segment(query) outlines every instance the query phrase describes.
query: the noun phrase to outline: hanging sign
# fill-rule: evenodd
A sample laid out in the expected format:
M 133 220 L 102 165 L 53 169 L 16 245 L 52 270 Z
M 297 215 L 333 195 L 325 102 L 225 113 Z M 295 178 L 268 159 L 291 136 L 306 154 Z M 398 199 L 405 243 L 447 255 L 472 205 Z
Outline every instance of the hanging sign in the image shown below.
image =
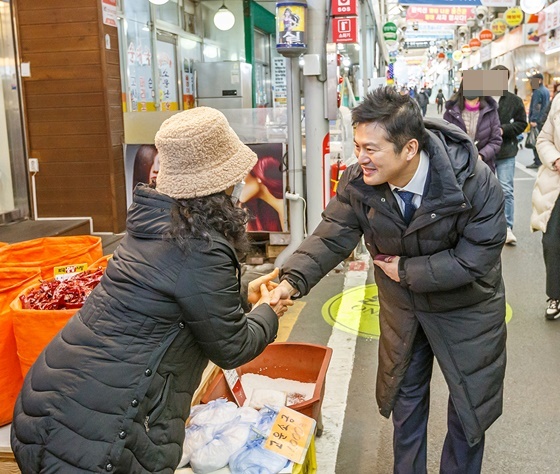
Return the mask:
M 331 12 L 332 16 L 350 16 L 357 15 L 357 0 L 332 0 L 331 7 Z
M 481 0 L 481 2 L 483 6 L 492 7 L 512 7 L 516 5 L 516 0 Z
M 472 38 L 469 42 L 469 47 L 470 47 L 472 52 L 476 52 L 482 45 L 481 41 L 477 38 Z
M 461 62 L 463 59 L 463 54 L 461 50 L 455 50 L 452 55 L 453 60 L 457 62 Z
M 474 7 L 448 6 L 442 6 L 430 5 L 428 6 L 411 6 L 407 9 L 406 16 L 406 21 L 411 22 L 418 21 L 432 24 L 438 24 L 461 25 L 466 23 L 470 19 L 474 19 L 476 15 Z
M 490 43 L 493 40 L 494 36 L 493 32 L 489 29 L 483 29 L 479 34 L 479 39 L 483 45 Z
M 498 18 L 494 20 L 491 23 L 490 27 L 493 34 L 496 38 L 503 36 L 506 32 L 508 28 L 508 26 L 504 19 Z
M 393 44 L 398 41 L 396 40 L 398 39 L 397 30 L 398 29 L 395 23 L 391 22 L 388 22 L 383 25 L 383 35 L 384 39 L 387 44 Z
M 523 21 L 523 11 L 518 7 L 512 7 L 505 11 L 504 17 L 506 24 L 510 27 L 515 27 L 520 25 Z
M 403 0 L 401 3 L 409 5 L 439 5 L 455 7 L 458 6 L 471 6 L 475 7 L 481 5 L 481 0 L 407 0 Z
M 333 31 L 332 29 L 333 43 L 358 43 L 358 32 L 357 17 L 336 17 L 338 18 L 333 18 L 332 23 Z
M 468 57 L 471 53 L 471 49 L 469 45 L 466 44 L 461 47 L 461 52 L 463 55 L 463 57 Z

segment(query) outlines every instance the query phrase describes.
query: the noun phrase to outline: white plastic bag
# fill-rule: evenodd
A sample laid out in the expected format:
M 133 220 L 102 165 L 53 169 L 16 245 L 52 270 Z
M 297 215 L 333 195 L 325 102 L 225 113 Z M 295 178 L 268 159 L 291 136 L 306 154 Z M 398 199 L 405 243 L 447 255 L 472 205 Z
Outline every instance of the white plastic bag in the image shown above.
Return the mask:
M 219 425 L 227 423 L 232 420 L 237 416 L 237 404 L 228 401 L 224 398 L 220 398 L 205 404 L 197 405 L 191 409 L 191 415 L 189 423 L 189 426 L 193 424 L 200 425 Z
M 212 440 L 192 453 L 190 460 L 190 464 L 195 474 L 206 474 L 217 470 L 227 466 L 231 455 L 240 450 L 247 442 L 251 428 L 249 423 L 239 423 L 240 417 L 236 419 L 216 431 Z
M 183 454 L 180 462 L 178 468 L 186 466 L 189 462 L 194 452 L 208 443 L 213 439 L 213 437 L 215 426 L 211 425 L 199 426 L 201 425 L 190 424 L 185 431 L 185 438 L 183 444 Z

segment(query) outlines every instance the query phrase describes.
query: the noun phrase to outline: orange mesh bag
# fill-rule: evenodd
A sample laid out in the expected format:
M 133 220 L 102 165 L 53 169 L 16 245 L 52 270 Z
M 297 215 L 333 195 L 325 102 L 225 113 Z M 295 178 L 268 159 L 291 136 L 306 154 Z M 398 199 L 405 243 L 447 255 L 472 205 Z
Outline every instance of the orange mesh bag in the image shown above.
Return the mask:
M 89 292 L 80 299 L 81 303 L 76 304 L 74 299 L 70 298 L 70 301 L 61 303 L 60 296 L 68 293 L 57 293 L 56 280 L 50 279 L 31 286 L 22 291 L 17 298 L 13 300 L 10 306 L 13 314 L 13 324 L 21 373 L 25 376 L 41 352 L 79 309 L 82 305 Z M 94 262 L 82 276 L 86 276 L 91 272 L 95 272 L 101 267 L 103 273 L 111 256 L 110 255 L 101 258 Z M 45 308 L 59 307 L 64 309 L 33 309 L 29 306 L 32 295 L 36 295 L 39 290 L 43 293 L 42 304 Z M 43 303 L 48 299 L 44 295 L 49 292 L 54 296 L 49 303 Z M 92 290 L 95 285 L 88 285 L 88 291 Z M 95 279 L 99 281 L 100 273 Z M 81 277 L 79 273 L 72 280 L 77 277 Z M 49 291 L 42 291 L 46 287 Z
M 23 383 L 13 330 L 12 313 L 9 306 L 11 302 L 22 290 L 38 281 L 40 277 L 40 268 L 0 268 L 0 358 L 1 362 L 0 367 L 0 426 L 11 423 L 15 401 Z
M 51 279 L 54 275 L 54 268 L 60 266 L 85 264 L 90 265 L 103 256 L 101 238 L 96 236 L 85 235 L 83 236 L 45 237 L 21 242 L 0 247 L 0 267 L 40 267 L 42 279 Z

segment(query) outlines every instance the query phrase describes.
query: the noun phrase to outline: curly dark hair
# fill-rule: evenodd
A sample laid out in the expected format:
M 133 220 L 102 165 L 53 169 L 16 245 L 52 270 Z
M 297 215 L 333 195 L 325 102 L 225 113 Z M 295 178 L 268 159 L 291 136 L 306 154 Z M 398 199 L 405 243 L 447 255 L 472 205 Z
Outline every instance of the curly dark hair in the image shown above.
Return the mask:
M 247 253 L 250 247 L 250 243 L 245 227 L 250 217 L 245 210 L 234 205 L 230 197 L 224 191 L 207 196 L 187 199 L 177 199 L 177 205 L 172 212 L 172 229 L 169 236 L 178 243 L 184 251 L 189 252 L 196 248 L 201 250 L 209 249 L 212 243 L 211 231 L 216 231 L 225 237 L 232 245 L 239 255 Z M 194 239 L 198 239 L 201 246 L 196 245 Z

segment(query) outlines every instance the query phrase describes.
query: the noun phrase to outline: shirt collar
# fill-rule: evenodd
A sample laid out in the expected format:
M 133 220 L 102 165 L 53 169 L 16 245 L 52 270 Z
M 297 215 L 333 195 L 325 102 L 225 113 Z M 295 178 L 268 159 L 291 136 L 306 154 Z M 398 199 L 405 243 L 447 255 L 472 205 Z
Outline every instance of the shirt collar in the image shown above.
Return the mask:
M 423 195 L 425 185 L 428 173 L 429 167 L 429 158 L 427 152 L 422 149 L 420 153 L 419 163 L 418 167 L 413 177 L 408 184 L 401 188 L 388 183 L 390 187 L 391 191 L 399 190 L 403 190 L 407 191 L 412 192 L 421 196 Z

